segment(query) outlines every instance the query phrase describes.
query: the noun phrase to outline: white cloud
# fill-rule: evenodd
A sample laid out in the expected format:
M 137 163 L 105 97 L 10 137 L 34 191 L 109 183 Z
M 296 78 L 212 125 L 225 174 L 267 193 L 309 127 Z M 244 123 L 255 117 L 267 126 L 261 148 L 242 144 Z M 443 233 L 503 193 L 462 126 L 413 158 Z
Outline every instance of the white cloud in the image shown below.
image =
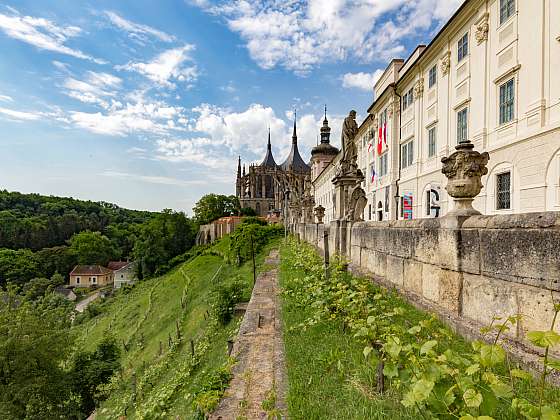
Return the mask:
M 0 13 L 0 30 L 4 31 L 9 37 L 19 40 L 34 46 L 37 48 L 92 61 L 101 64 L 106 64 L 104 60 L 97 59 L 78 50 L 64 44 L 71 38 L 75 37 L 81 33 L 81 28 L 74 26 L 68 26 L 66 27 L 58 26 L 53 22 L 43 18 L 37 18 L 29 16 L 22 16 L 18 14 L 9 16 L 5 14 Z
M 13 98 L 7 95 L 4 95 L 0 94 L 0 101 L 9 102 L 13 102 Z
M 172 42 L 176 38 L 162 31 L 156 29 L 149 26 L 132 22 L 111 11 L 105 11 L 104 13 L 113 24 L 122 30 L 128 32 L 129 36 L 134 39 L 138 39 L 141 41 L 146 41 L 146 35 L 155 37 L 164 42 Z
M 124 172 L 107 170 L 99 174 L 106 177 L 126 179 L 148 183 L 157 184 L 169 185 L 176 186 L 180 186 L 205 185 L 207 181 L 201 180 L 185 180 L 171 177 L 163 176 L 152 176 L 139 174 L 135 174 Z
M 411 35 L 417 36 L 419 31 L 431 29 L 434 24 L 438 25 L 453 12 L 463 0 L 310 0 L 299 2 L 280 2 L 276 0 L 222 0 L 217 4 L 199 0 L 194 3 L 208 12 L 224 18 L 231 30 L 238 33 L 245 42 L 250 55 L 262 68 L 268 69 L 280 66 L 304 76 L 320 63 L 345 60 L 350 56 L 364 62 L 384 61 L 404 52 L 404 37 Z
M 70 77 L 65 80 L 63 86 L 67 95 L 82 102 L 90 104 L 97 104 L 106 110 L 118 102 L 113 100 L 109 104 L 108 99 L 115 96 L 115 89 L 119 88 L 122 82 L 121 79 L 108 73 L 103 73 L 88 71 L 84 81 Z
M 198 72 L 195 65 L 185 66 L 185 62 L 192 62 L 192 58 L 189 53 L 195 49 L 194 45 L 187 44 L 184 46 L 167 50 L 158 55 L 155 59 L 148 63 L 136 62 L 131 62 L 125 65 L 115 67 L 119 70 L 135 71 L 143 75 L 149 79 L 162 86 L 173 88 L 175 87 L 174 81 L 189 83 L 196 81 L 198 76 Z
M 362 90 L 367 91 L 373 92 L 373 88 L 375 84 L 381 76 L 383 74 L 383 70 L 377 70 L 373 73 L 367 73 L 363 72 L 353 73 L 347 73 L 342 76 L 343 88 L 354 88 Z
M 31 121 L 38 120 L 42 118 L 42 114 L 35 112 L 26 112 L 13 110 L 5 108 L 0 108 L 0 113 L 9 119 L 19 121 Z

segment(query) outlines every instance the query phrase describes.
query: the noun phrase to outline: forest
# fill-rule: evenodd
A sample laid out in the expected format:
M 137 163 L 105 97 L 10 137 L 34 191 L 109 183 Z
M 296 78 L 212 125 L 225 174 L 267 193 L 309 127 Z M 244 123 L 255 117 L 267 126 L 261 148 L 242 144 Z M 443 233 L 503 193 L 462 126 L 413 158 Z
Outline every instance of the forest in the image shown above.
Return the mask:
M 7 283 L 24 284 L 33 279 L 50 279 L 57 273 L 66 278 L 76 264 L 107 264 L 109 260 L 130 259 L 139 261 L 140 277 L 153 275 L 167 266 L 170 260 L 188 251 L 194 245 L 198 224 L 183 213 L 166 210 L 159 213 L 124 209 L 112 203 L 85 201 L 69 198 L 18 193 L 0 190 L 0 287 L 5 287 Z

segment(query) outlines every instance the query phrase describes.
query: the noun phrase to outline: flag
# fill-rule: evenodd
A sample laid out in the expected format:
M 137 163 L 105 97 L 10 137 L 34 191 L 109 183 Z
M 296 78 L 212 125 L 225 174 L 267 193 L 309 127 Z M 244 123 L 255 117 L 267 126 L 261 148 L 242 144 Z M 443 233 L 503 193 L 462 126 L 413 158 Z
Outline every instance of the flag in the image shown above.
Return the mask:
M 372 141 L 368 142 L 368 153 L 370 152 L 373 146 L 372 142 L 370 142 Z
M 380 125 L 378 133 L 377 148 L 377 153 L 379 156 L 382 152 L 382 128 Z
M 384 143 L 387 147 L 387 123 L 385 122 L 383 126 L 384 142 Z
M 373 183 L 375 179 L 375 176 L 376 174 L 373 166 L 371 166 L 371 183 Z

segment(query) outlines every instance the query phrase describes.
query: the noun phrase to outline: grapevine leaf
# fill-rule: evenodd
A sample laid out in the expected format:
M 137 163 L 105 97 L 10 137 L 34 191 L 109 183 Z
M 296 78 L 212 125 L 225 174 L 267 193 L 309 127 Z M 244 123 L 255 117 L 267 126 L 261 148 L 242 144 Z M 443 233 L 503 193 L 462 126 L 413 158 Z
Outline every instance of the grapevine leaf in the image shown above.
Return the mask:
M 541 418 L 543 420 L 560 420 L 560 416 L 556 410 L 551 407 L 547 406 L 542 407 Z
M 553 369 L 560 371 L 560 359 L 554 359 L 551 358 L 549 359 L 547 365 Z
M 510 398 L 513 396 L 513 392 L 512 388 L 508 385 L 504 383 L 500 382 L 493 384 L 490 385 L 490 387 L 494 393 L 498 398 Z
M 463 395 L 463 398 L 468 408 L 469 407 L 474 408 L 479 407 L 483 400 L 482 395 L 475 390 L 471 388 L 468 388 Z
M 388 355 L 389 354 L 393 359 L 399 358 L 398 357 L 402 349 L 402 345 L 401 347 L 400 342 L 397 337 L 392 337 L 390 341 L 384 344 L 384 349 Z
M 415 383 L 412 389 L 412 395 L 415 402 L 422 402 L 428 398 L 434 386 L 434 382 L 425 379 L 421 379 Z
M 421 346 L 420 350 L 420 354 L 426 354 L 430 352 L 438 343 L 436 340 L 431 340 L 426 342 Z
M 528 340 L 535 345 L 539 347 L 543 347 L 543 348 L 556 346 L 556 345 L 560 344 L 560 335 L 554 331 L 530 331 L 527 335 Z
M 407 333 L 414 335 L 421 331 L 421 326 L 420 328 L 419 324 L 408 329 Z
M 367 320 L 367 324 L 370 325 L 374 323 L 376 319 L 376 317 L 371 315 L 369 316 L 368 316 Z
M 505 352 L 502 347 L 498 345 L 494 345 L 482 344 L 480 350 L 480 360 L 483 366 L 488 367 L 497 365 L 501 363 L 505 360 Z
M 384 375 L 385 376 L 389 378 L 397 377 L 398 375 L 398 369 L 396 365 L 392 363 L 388 363 L 384 365 L 383 373 Z
M 512 376 L 515 377 L 523 379 L 530 380 L 532 377 L 533 376 L 529 373 L 519 369 L 512 369 L 511 372 Z
M 480 368 L 479 364 L 474 364 L 470 366 L 465 370 L 465 372 L 468 376 L 469 374 L 469 376 L 474 374 L 480 370 Z
M 365 346 L 363 350 L 363 354 L 365 358 L 368 358 L 369 354 L 372 352 L 373 348 L 370 346 Z

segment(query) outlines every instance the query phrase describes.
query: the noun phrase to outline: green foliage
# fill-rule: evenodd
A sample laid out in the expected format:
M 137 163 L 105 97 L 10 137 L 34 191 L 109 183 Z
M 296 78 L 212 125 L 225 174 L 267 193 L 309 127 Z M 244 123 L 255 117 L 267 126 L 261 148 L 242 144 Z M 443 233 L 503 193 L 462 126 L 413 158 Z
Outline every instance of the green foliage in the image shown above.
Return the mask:
M 0 418 L 13 419 L 27 419 L 74 418 L 79 415 L 79 398 L 74 394 L 69 386 L 68 374 L 63 368 L 72 348 L 74 337 L 70 330 L 70 316 L 71 310 L 68 306 L 53 304 L 52 299 L 46 298 L 32 302 L 17 295 L 14 287 L 9 287 L 6 292 L 0 292 Z
M 41 276 L 38 260 L 33 252 L 29 250 L 18 250 L 0 249 L 0 288 L 8 283 L 23 283 L 29 279 Z
M 100 386 L 107 383 L 113 374 L 120 366 L 119 360 L 120 356 L 120 350 L 114 337 L 108 335 L 101 340 L 94 352 L 79 352 L 74 359 L 71 375 L 73 392 L 81 397 L 81 411 L 84 413 L 90 413 L 96 408 L 96 402 L 108 397 L 98 392 Z
M 46 293 L 53 291 L 56 287 L 64 284 L 64 278 L 60 274 L 56 273 L 50 279 L 42 278 L 35 278 L 24 284 L 22 289 L 22 293 L 26 299 L 35 300 L 41 297 L 45 296 Z
M 257 253 L 268 243 L 272 240 L 283 235 L 283 228 L 278 225 L 262 225 L 258 222 L 254 223 L 249 222 L 240 224 L 230 236 L 229 260 L 236 261 L 240 264 L 251 259 L 252 252 Z
M 258 217 L 252 216 L 248 217 L 243 218 L 241 224 L 255 224 L 263 226 L 266 226 L 268 223 L 264 220 Z
M 222 284 L 216 287 L 213 292 L 214 296 L 213 312 L 219 322 L 223 325 L 225 325 L 232 319 L 235 305 L 243 300 L 245 286 L 242 281 L 237 280 L 228 284 Z
M 90 265 L 97 264 L 105 266 L 111 260 L 119 257 L 117 249 L 110 239 L 98 232 L 85 231 L 75 234 L 69 241 L 70 247 L 70 251 L 76 255 L 79 264 L 85 264 Z
M 255 210 L 253 208 L 249 207 L 245 207 L 240 209 L 240 215 L 243 216 L 257 216 L 257 214 Z
M 196 227 L 192 221 L 186 217 L 184 213 L 165 210 L 142 227 L 139 237 L 134 247 L 134 258 L 138 262 L 139 278 L 146 277 L 165 272 L 169 267 L 168 262 L 174 258 L 184 253 L 193 246 L 196 233 Z
M 322 262 L 311 247 L 291 241 L 288 257 L 292 266 L 307 274 L 303 277 L 290 279 L 286 285 L 284 295 L 302 307 L 313 308 L 312 314 L 296 328 L 303 330 L 322 322 L 339 320 L 363 346 L 364 359 L 374 375 L 381 360 L 384 364 L 383 375 L 393 391 L 402 394 L 401 405 L 417 412 L 417 418 L 491 418 L 500 412 L 509 417 L 544 418 L 558 411 L 558 401 L 546 398 L 544 376 L 538 387 L 531 383 L 526 373 L 518 369 L 514 369 L 499 341 L 500 336 L 518 322 L 519 317 L 495 318 L 499 323 L 490 325 L 485 332 L 495 335 L 491 343 L 474 341 L 470 350 L 456 351 L 454 344 L 456 337 L 440 325 L 435 318 L 426 316 L 411 323 L 405 304 L 395 298 L 394 294 L 374 286 L 368 280 L 355 277 L 346 272 L 344 261 L 334 259 L 327 278 Z M 537 345 L 547 349 L 558 343 L 553 321 L 550 331 L 529 333 L 529 338 Z M 538 395 L 538 401 L 531 401 L 526 389 Z M 546 352 L 544 360 L 544 373 L 549 365 Z
M 200 198 L 193 209 L 195 221 L 201 225 L 209 223 L 221 217 L 235 215 L 239 215 L 240 208 L 239 199 L 233 195 L 228 196 L 215 194 L 207 194 Z
M 208 372 L 205 372 L 201 379 L 201 383 L 194 394 L 193 407 L 196 412 L 197 418 L 203 420 L 214 411 L 233 377 L 232 372 L 234 361 L 231 357 L 225 364 L 218 368 Z

